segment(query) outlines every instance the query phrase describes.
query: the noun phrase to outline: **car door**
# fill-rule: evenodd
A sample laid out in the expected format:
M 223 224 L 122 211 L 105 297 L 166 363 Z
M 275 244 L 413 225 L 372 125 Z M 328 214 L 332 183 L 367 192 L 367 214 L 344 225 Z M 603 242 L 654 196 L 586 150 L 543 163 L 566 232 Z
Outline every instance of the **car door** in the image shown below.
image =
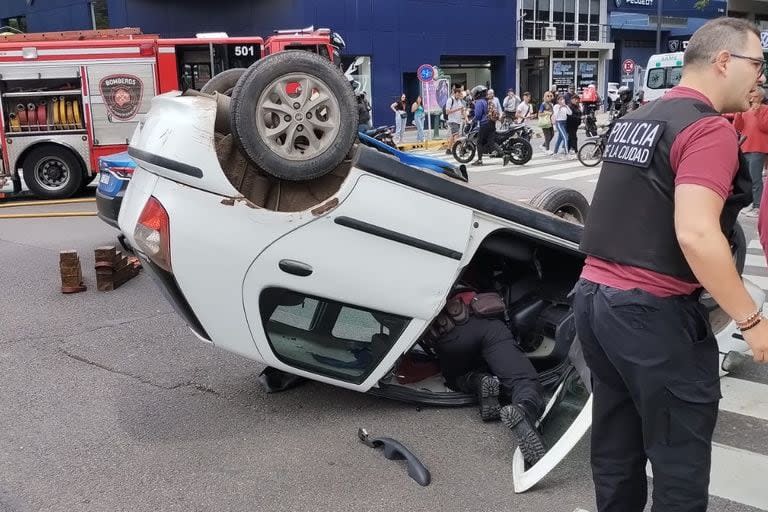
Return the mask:
M 590 373 L 584 359 L 580 341 L 576 338 L 573 342 L 569 351 L 567 365 L 559 382 L 554 386 L 554 390 L 548 398 L 547 404 L 540 420 L 540 425 L 547 452 L 535 465 L 529 465 L 525 462 L 519 446 L 513 456 L 513 485 L 515 493 L 521 493 L 530 489 L 551 472 L 570 452 L 582 438 L 592 425 L 592 394 Z
M 332 211 L 290 232 L 267 247 L 254 261 L 244 279 L 243 302 L 249 326 L 260 354 L 268 365 L 296 374 L 364 392 L 375 384 L 392 366 L 400 355 L 411 347 L 441 306 L 460 269 L 469 240 L 473 213 L 471 209 L 371 175 L 362 175 L 350 194 Z

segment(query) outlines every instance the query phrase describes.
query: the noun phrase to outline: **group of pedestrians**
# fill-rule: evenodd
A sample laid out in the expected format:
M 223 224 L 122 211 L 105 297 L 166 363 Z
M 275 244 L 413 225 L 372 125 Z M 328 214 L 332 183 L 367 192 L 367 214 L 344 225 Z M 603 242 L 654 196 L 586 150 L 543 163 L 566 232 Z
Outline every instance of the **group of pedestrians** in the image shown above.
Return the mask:
M 413 122 L 417 129 L 417 141 L 422 143 L 425 139 L 424 125 L 426 118 L 426 112 L 424 108 L 422 96 L 419 96 L 409 105 L 405 94 L 403 93 L 400 98 L 391 104 L 390 109 L 395 113 L 395 142 L 400 143 L 403 141 L 405 129 L 407 125 L 409 111 L 413 117 Z

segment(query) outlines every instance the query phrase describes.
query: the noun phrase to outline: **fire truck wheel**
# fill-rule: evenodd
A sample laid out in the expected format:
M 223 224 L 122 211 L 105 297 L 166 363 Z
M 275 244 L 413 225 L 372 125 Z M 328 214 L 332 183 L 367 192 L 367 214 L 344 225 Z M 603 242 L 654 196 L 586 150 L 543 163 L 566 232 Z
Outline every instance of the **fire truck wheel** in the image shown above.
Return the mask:
M 23 164 L 23 177 L 28 188 L 37 196 L 50 199 L 68 198 L 74 195 L 79 191 L 84 178 L 83 168 L 77 156 L 70 150 L 59 146 L 48 144 L 33 149 L 26 157 Z
M 246 70 L 246 68 L 231 68 L 220 73 L 211 78 L 200 90 L 201 93 L 212 94 L 216 92 L 229 96 L 231 96 L 234 87 L 239 79 Z
M 233 136 L 245 155 L 257 166 L 277 178 L 294 181 L 309 180 L 325 175 L 341 164 L 357 139 L 358 116 L 354 93 L 343 73 L 327 59 L 305 51 L 286 51 L 271 55 L 254 63 L 239 80 L 232 94 L 231 111 Z

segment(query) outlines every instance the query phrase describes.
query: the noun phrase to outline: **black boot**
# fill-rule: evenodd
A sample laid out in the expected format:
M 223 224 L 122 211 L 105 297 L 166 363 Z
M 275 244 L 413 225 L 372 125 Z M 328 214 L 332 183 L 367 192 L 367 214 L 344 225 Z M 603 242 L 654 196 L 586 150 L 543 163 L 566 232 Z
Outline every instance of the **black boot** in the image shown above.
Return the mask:
M 498 378 L 490 374 L 484 373 L 471 372 L 459 377 L 456 381 L 457 387 L 463 392 L 477 395 L 479 404 L 480 416 L 483 421 L 490 421 L 499 419 L 501 406 L 499 401 L 500 385 Z
M 539 432 L 535 427 L 536 419 L 536 413 L 526 410 L 530 408 L 524 404 L 510 404 L 501 409 L 500 415 L 502 421 L 512 432 L 515 437 L 523 455 L 525 461 L 532 465 L 539 461 L 546 453 L 544 442 Z

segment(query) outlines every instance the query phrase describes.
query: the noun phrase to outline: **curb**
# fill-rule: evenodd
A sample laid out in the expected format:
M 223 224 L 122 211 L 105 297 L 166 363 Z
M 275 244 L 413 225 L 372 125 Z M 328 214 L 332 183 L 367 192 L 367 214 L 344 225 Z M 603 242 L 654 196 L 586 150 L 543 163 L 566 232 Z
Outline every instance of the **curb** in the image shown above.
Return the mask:
M 415 149 L 425 149 L 436 148 L 441 149 L 446 147 L 446 139 L 437 139 L 429 141 L 409 143 L 402 143 L 397 145 L 397 149 L 403 151 L 407 151 Z

